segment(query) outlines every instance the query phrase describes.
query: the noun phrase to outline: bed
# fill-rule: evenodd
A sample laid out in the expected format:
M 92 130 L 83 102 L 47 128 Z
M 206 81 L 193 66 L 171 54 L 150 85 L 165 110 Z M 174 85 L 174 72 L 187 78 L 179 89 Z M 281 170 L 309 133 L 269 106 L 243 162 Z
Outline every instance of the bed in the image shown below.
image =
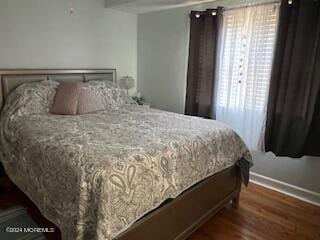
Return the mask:
M 101 111 L 96 113 L 72 116 L 55 115 L 48 113 L 47 108 L 54 95 L 50 88 L 42 87 L 29 87 L 48 80 L 61 81 L 86 81 L 96 80 L 116 82 L 116 69 L 81 69 L 37 70 L 28 70 L 1 70 L 0 100 L 1 118 L 1 159 L 9 177 L 37 206 L 43 215 L 61 229 L 63 239 L 115 239 L 122 240 L 145 239 L 185 239 L 197 228 L 232 200 L 237 203 L 241 188 L 241 181 L 247 183 L 249 167 L 252 166 L 250 153 L 240 137 L 224 124 L 211 120 L 177 114 L 139 106 L 132 104 L 124 104 L 119 109 L 112 111 Z

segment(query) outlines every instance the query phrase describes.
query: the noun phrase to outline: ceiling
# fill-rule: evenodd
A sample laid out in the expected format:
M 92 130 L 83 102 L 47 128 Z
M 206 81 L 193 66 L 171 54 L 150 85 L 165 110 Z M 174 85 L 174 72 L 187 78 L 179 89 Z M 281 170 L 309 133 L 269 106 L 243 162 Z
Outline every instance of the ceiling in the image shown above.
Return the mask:
M 218 1 L 216 0 L 105 0 L 105 7 L 133 13 L 135 14 L 139 14 L 149 12 L 156 11 L 173 8 L 180 7 L 197 4 Z

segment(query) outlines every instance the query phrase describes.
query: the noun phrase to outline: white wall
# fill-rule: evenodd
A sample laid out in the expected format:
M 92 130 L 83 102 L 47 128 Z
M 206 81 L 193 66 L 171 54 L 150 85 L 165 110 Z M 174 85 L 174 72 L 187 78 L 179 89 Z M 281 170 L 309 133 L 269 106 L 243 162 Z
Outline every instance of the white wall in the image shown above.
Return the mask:
M 202 10 L 208 8 L 212 8 L 218 5 L 223 6 L 228 6 L 246 1 L 225 0 L 214 3 L 173 9 L 139 15 L 138 20 L 138 89 L 154 107 L 166 110 L 180 113 L 184 112 L 188 54 L 189 34 L 189 14 L 191 10 Z M 320 193 L 320 157 L 304 157 L 300 159 L 296 159 L 281 157 L 276 157 L 271 153 L 262 153 L 254 152 L 253 157 L 254 163 L 253 172 L 313 191 Z
M 0 68 L 84 68 L 88 67 L 97 68 L 116 68 L 118 71 L 118 78 L 124 75 L 130 75 L 137 78 L 137 16 L 132 14 L 106 9 L 103 0 L 79 0 L 75 1 L 75 12 L 71 15 L 69 12 L 71 0 L 0 0 Z
M 187 63 L 188 45 L 189 39 L 188 34 L 189 30 L 188 25 L 188 17 L 185 8 L 179 8 L 175 10 L 163 11 L 140 15 L 139 14 L 138 21 L 138 89 L 154 107 L 170 111 L 184 113 Z
M 265 153 L 255 151 L 251 154 L 253 154 L 254 166 L 252 169 L 253 172 L 290 184 L 299 187 L 318 193 L 320 193 L 320 158 L 311 156 L 305 156 L 301 158 L 277 157 L 271 152 Z

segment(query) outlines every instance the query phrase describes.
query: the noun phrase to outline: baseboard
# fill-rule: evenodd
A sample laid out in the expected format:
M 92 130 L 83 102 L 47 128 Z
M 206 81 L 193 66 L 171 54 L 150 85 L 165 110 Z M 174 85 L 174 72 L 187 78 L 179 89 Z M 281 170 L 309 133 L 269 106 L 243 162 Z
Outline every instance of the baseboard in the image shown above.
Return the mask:
M 320 194 L 316 192 L 315 192 L 296 186 L 274 179 L 255 173 L 251 172 L 250 175 L 250 182 L 260 185 L 265 187 L 282 193 L 296 198 L 301 200 L 315 205 L 320 206 Z

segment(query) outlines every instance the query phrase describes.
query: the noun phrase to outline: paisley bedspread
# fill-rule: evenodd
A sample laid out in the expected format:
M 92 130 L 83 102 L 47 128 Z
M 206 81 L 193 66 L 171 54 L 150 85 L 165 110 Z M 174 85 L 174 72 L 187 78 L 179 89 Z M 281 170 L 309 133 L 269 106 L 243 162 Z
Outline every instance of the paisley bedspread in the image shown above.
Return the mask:
M 21 102 L 12 100 L 11 106 L 7 106 L 1 117 L 1 151 L 5 168 L 9 176 L 35 203 L 44 215 L 61 229 L 63 239 L 112 239 L 127 228 L 138 219 L 158 206 L 167 199 L 177 197 L 180 193 L 201 180 L 233 165 L 242 157 L 251 163 L 251 156 L 243 141 L 227 126 L 216 121 L 187 116 L 134 105 L 126 105 L 116 110 L 82 115 L 68 116 L 53 115 L 45 112 L 28 112 L 17 110 Z

